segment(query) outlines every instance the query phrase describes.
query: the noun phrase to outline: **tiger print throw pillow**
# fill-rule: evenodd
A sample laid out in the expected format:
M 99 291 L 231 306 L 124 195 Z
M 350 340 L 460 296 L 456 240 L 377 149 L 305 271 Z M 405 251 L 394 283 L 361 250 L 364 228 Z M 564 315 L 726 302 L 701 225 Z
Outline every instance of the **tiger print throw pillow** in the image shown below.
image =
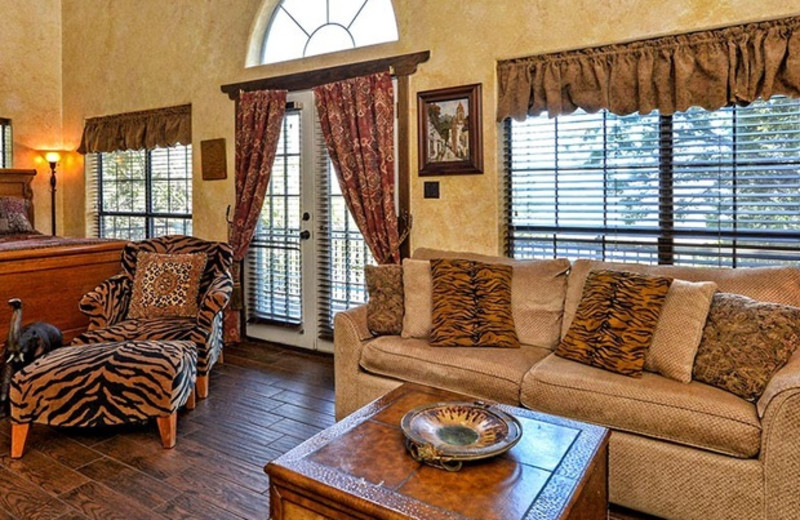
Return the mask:
M 200 282 L 207 260 L 206 253 L 176 254 L 164 254 L 145 252 L 138 252 L 130 305 L 127 318 L 174 317 L 196 317 L 198 310 L 198 298 Z
M 511 292 L 512 266 L 453 259 L 436 259 L 431 261 L 432 290 L 433 304 L 430 344 L 436 347 L 492 347 L 519 348 L 520 344 L 515 328 L 511 306 Z
M 658 319 L 671 283 L 671 278 L 644 275 L 621 271 L 600 270 L 590 272 L 586 279 L 581 299 L 570 327 L 555 352 L 558 356 L 626 375 L 641 377 L 647 351 L 651 343 Z
M 399 265 L 381 265 L 377 266 L 367 265 L 364 270 L 369 298 L 367 302 L 367 327 L 373 335 L 399 335 L 403 327 L 404 305 L 403 276 L 403 267 Z

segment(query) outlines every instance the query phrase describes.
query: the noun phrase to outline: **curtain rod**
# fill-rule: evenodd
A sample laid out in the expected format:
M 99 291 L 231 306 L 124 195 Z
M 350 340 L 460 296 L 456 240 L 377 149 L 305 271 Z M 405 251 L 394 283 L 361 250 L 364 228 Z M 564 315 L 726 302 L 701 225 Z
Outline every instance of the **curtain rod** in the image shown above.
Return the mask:
M 430 51 L 419 52 L 314 70 L 223 85 L 221 87 L 221 91 L 227 94 L 232 101 L 238 99 L 239 91 L 248 91 L 268 89 L 277 89 L 293 91 L 310 89 L 316 86 L 328 83 L 389 70 L 395 76 L 405 76 L 415 73 L 419 64 L 428 61 L 430 57 Z

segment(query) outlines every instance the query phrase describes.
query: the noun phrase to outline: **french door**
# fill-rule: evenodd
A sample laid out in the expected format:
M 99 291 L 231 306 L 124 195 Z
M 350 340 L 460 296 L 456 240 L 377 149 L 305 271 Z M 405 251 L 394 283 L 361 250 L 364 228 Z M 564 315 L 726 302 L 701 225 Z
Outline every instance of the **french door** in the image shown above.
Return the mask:
M 332 325 L 334 313 L 365 302 L 364 264 L 374 262 L 362 237 L 347 209 L 327 154 L 319 126 L 312 92 L 291 93 L 275 160 L 260 219 L 247 259 L 247 336 L 314 350 L 332 351 Z

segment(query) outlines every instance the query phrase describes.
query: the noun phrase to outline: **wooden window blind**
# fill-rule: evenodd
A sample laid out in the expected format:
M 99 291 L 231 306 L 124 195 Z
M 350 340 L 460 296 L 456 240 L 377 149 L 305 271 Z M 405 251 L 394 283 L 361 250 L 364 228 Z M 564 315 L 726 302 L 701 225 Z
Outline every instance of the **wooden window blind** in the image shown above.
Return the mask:
M 580 111 L 554 118 L 532 117 L 523 122 L 505 121 L 505 143 L 507 234 L 508 253 L 515 258 L 585 258 L 658 264 L 706 265 L 732 267 L 800 262 L 800 99 L 777 97 L 745 107 L 728 107 L 711 112 L 696 108 L 670 116 L 648 115 L 617 116 L 605 111 L 590 114 Z

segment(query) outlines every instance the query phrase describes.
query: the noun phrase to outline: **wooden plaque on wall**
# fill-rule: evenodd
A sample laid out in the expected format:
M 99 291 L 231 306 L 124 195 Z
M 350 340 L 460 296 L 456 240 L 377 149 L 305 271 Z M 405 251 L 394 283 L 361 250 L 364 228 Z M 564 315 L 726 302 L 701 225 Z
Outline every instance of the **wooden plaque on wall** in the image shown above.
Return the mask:
M 227 166 L 225 138 L 219 138 L 217 139 L 205 140 L 201 141 L 201 167 L 203 180 L 219 180 L 227 178 Z

